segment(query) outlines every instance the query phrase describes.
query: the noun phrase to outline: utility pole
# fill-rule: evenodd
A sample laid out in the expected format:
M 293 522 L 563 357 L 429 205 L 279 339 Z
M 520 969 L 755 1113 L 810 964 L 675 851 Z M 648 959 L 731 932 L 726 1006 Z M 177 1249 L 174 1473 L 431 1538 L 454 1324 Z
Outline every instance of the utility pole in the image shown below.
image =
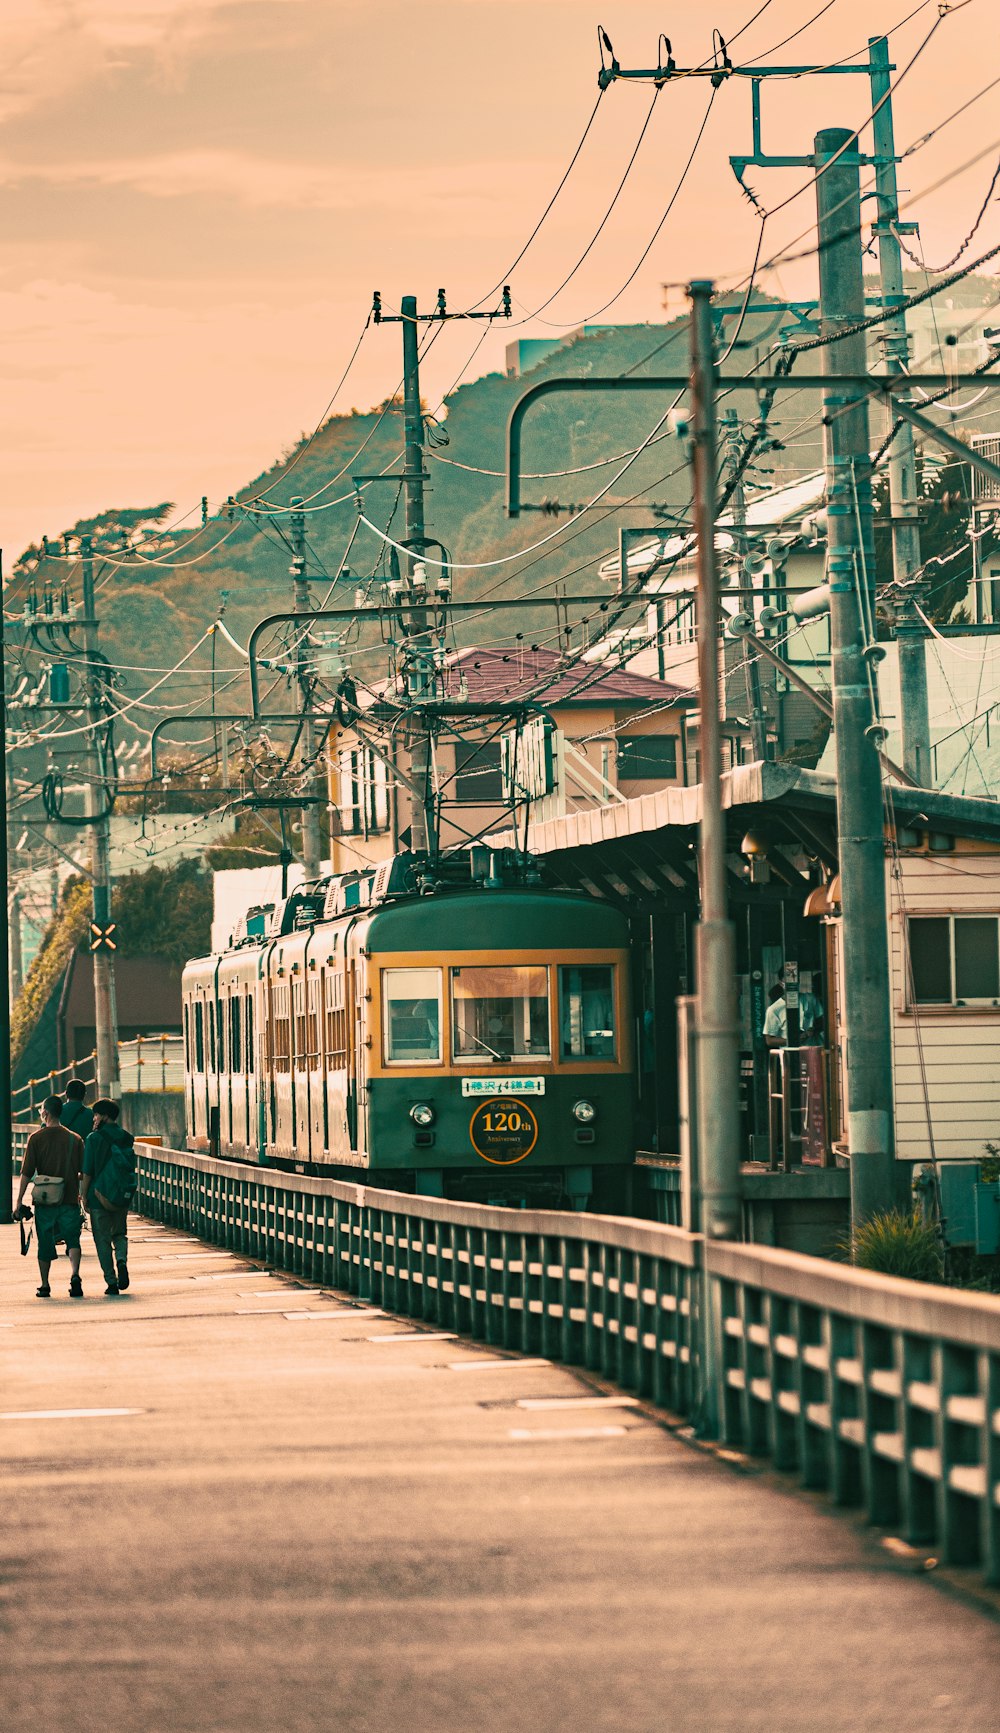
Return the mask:
M 11 1011 L 22 990 L 23 978 L 22 925 L 21 919 L 22 899 L 20 890 L 16 888 L 7 896 L 7 913 L 9 929 L 9 995 Z M 13 833 L 13 816 L 15 804 L 15 791 L 11 758 L 7 757 L 5 763 L 7 830 L 7 857 L 8 861 L 16 855 Z
M 882 786 L 878 750 L 883 735 L 874 715 L 865 616 L 872 602 L 870 453 L 867 404 L 864 396 L 837 386 L 838 374 L 866 374 L 866 334 L 859 330 L 823 346 L 825 448 L 828 500 L 828 552 L 842 916 L 843 972 L 852 1225 L 896 1203 L 891 1055 L 890 988 Z M 821 330 L 829 340 L 864 320 L 859 158 L 855 134 L 837 127 L 815 135 Z
M 0 1223 L 10 1223 L 13 1218 L 13 1159 L 11 1025 L 9 995 L 3 991 L 0 995 Z M 2 852 L 2 892 L 6 903 L 9 883 L 9 814 L 7 792 L 8 783 L 5 775 L 0 781 L 0 799 L 3 809 L 0 813 L 0 848 Z M 0 606 L 0 749 L 7 765 L 6 697 L 5 609 Z M 0 972 L 6 981 L 10 973 L 9 934 L 7 923 L 0 923 Z M 2 571 L 0 571 L 0 593 L 2 593 Z
M 406 587 L 409 599 L 405 612 L 405 657 L 407 698 L 417 713 L 433 693 L 434 675 L 426 569 L 422 561 L 428 547 L 442 545 L 426 533 L 424 483 L 429 479 L 424 469 L 424 424 L 421 404 L 419 370 L 419 324 L 442 323 L 450 319 L 477 320 L 509 319 L 512 312 L 510 290 L 505 284 L 500 307 L 492 311 L 448 313 L 444 289 L 439 289 L 434 313 L 419 314 L 416 296 L 402 296 L 399 315 L 383 314 L 380 292 L 373 297 L 373 319 L 376 324 L 395 322 L 402 325 L 403 353 L 404 468 L 401 476 L 405 508 Z M 432 738 L 429 718 L 416 714 L 408 731 L 410 768 L 409 787 L 409 818 L 410 848 L 416 853 L 436 852 L 436 818 L 432 774 Z M 451 595 L 446 567 L 437 589 L 441 601 Z M 388 479 L 384 477 L 355 477 L 355 481 Z
M 763 705 L 759 658 L 753 652 L 748 640 L 743 639 L 742 660 L 751 732 L 752 748 L 755 761 L 766 761 L 769 756 L 766 720 Z M 734 540 L 738 565 L 738 580 L 741 612 L 753 622 L 756 618 L 752 570 L 748 569 L 747 561 L 749 549 L 746 533 L 746 509 L 744 484 L 741 477 L 737 482 L 731 498 L 730 508 L 734 530 Z M 737 472 L 742 453 L 742 442 L 736 410 L 727 410 L 725 417 L 725 433 L 727 453 Z
M 405 538 L 407 546 L 422 553 L 425 539 L 424 470 L 424 433 L 420 399 L 417 301 L 415 296 L 404 296 L 401 301 L 404 377 L 404 466 Z M 429 823 L 431 768 L 431 746 L 429 724 L 417 718 L 410 730 L 410 771 L 417 794 L 411 793 L 410 828 L 412 850 L 416 853 L 427 853 L 433 833 L 433 820 Z M 408 698 L 417 705 L 426 700 L 430 690 L 429 667 L 431 649 L 426 608 L 414 606 L 410 612 L 408 655 Z M 408 555 L 411 591 L 417 562 Z
M 320 783 L 316 762 L 315 730 L 312 712 L 313 681 L 309 674 L 308 631 L 304 628 L 296 632 L 295 664 L 301 707 L 301 756 L 306 768 L 305 791 L 307 802 L 302 808 L 301 831 L 303 865 L 307 879 L 316 879 L 320 873 L 322 849 L 319 809 Z M 297 615 L 307 616 L 312 612 L 306 562 L 304 501 L 300 496 L 291 500 L 289 523 L 293 554 L 290 570 L 294 588 L 294 606 Z
M 888 471 L 894 580 L 898 594 L 895 606 L 895 626 L 898 649 L 903 767 L 919 787 L 932 787 L 926 654 L 927 633 L 916 606 L 924 591 L 919 578 L 921 559 L 914 436 L 912 428 L 904 419 L 890 447 Z M 916 229 L 916 224 L 900 224 L 899 215 L 888 40 L 884 37 L 869 37 L 875 178 L 878 217 L 873 231 L 878 241 L 881 298 L 885 313 L 883 346 L 887 373 L 905 373 L 909 358 L 900 229 Z
M 90 768 L 86 789 L 86 817 L 91 844 L 93 977 L 98 1090 L 102 1096 L 117 1098 L 120 1094 L 120 1081 L 114 969 L 110 935 L 112 886 L 110 844 L 110 803 L 106 763 L 99 736 L 107 726 L 105 711 L 105 681 L 101 674 L 98 646 L 98 624 L 95 614 L 94 569 L 92 539 L 85 534 L 80 541 L 83 597 L 83 617 L 81 624 L 85 663 L 84 672 L 88 696 L 89 747 Z
M 695 935 L 697 991 L 695 1021 L 698 1148 L 703 1227 L 708 1238 L 738 1238 L 741 1229 L 737 1035 L 734 928 L 727 918 L 725 887 L 725 816 L 721 801 L 720 610 L 715 535 L 717 474 L 714 341 L 711 282 L 700 280 L 689 285 L 692 314 L 692 452 L 694 476 L 694 520 L 697 542 L 698 594 L 698 664 L 700 697 L 701 807 L 699 846 L 701 912 Z

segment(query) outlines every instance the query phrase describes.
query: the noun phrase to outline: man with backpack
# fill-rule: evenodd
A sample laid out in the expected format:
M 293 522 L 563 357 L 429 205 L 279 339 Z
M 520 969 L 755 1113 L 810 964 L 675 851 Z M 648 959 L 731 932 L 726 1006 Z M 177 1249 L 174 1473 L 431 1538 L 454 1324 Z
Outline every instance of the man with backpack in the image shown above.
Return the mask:
M 106 1283 L 106 1297 L 114 1297 L 128 1288 L 130 1281 L 127 1264 L 127 1216 L 137 1188 L 133 1135 L 119 1125 L 119 1103 L 103 1097 L 93 1104 L 93 1128 L 85 1143 L 81 1197 L 84 1210 L 89 1207 L 95 1245 Z
M 93 1113 L 85 1103 L 87 1085 L 79 1079 L 71 1079 L 65 1087 L 65 1098 L 61 1120 L 63 1127 L 76 1133 L 81 1139 L 86 1140 L 93 1128 Z
M 84 1145 L 77 1134 L 64 1128 L 61 1123 L 62 1098 L 50 1095 L 41 1106 L 42 1128 L 27 1138 L 14 1214 L 16 1220 L 21 1220 L 24 1196 L 28 1184 L 32 1183 L 40 1282 L 36 1297 L 50 1298 L 49 1270 L 56 1253 L 56 1240 L 65 1241 L 71 1267 L 70 1298 L 83 1298 L 80 1274 L 81 1244 L 81 1200 L 80 1177 L 84 1162 Z

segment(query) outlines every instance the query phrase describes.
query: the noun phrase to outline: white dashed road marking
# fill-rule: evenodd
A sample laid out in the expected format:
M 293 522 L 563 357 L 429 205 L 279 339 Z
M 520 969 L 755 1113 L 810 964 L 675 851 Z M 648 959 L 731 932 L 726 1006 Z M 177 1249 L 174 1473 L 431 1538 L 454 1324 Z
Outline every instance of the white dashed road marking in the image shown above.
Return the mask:
M 430 1342 L 456 1339 L 454 1332 L 430 1332 L 408 1331 L 404 1333 L 372 1337 L 366 1339 L 373 1343 L 398 1343 L 412 1341 Z
M 552 1364 L 548 1360 L 540 1358 L 510 1359 L 493 1356 L 488 1358 L 476 1358 L 450 1363 L 448 1369 L 456 1372 L 481 1371 L 500 1368 L 511 1370 L 546 1368 Z
M 517 1406 L 522 1409 L 531 1410 L 572 1410 L 588 1408 L 630 1408 L 638 1406 L 638 1399 L 627 1396 L 586 1396 L 588 1397 L 544 1398 L 522 1398 L 517 1401 Z
M 0 1412 L 0 1420 L 82 1419 L 86 1418 L 121 1417 L 138 1415 L 147 1412 L 139 1408 L 69 1408 L 67 1409 Z
M 588 1427 L 532 1430 L 527 1428 L 511 1428 L 508 1434 L 512 1440 L 523 1442 L 532 1441 L 561 1441 L 577 1439 L 618 1437 L 624 1435 L 628 1430 L 625 1426 Z

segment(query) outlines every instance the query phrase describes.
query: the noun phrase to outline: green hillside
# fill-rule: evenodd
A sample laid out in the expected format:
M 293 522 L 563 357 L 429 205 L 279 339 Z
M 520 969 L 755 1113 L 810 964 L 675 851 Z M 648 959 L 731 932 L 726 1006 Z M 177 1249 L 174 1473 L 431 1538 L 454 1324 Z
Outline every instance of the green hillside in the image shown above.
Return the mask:
M 256 620 L 291 604 L 286 524 L 267 510 L 300 495 L 306 499 L 309 566 L 317 602 L 325 597 L 358 517 L 350 473 L 377 473 L 399 463 L 402 440 L 400 405 L 391 403 L 368 412 L 332 416 L 315 436 L 235 493 L 244 508 L 259 512 L 255 523 L 239 510 L 169 535 L 154 531 L 143 552 L 166 563 L 104 569 L 102 643 L 113 662 L 170 667 L 218 613 L 221 592 L 228 592 L 225 622 L 243 644 Z M 505 426 L 511 409 L 528 385 L 555 376 L 685 373 L 689 360 L 686 321 L 666 326 L 612 328 L 569 341 L 520 378 L 493 374 L 460 386 L 447 402 L 447 446 L 428 450 L 427 524 L 460 563 L 492 560 L 538 541 L 556 526 L 553 517 L 529 511 L 516 523 L 505 519 L 500 477 L 474 472 L 503 470 Z M 595 564 L 616 547 L 618 524 L 653 525 L 652 507 L 685 510 L 689 484 L 684 448 L 674 436 L 661 438 L 632 465 L 593 514 L 541 551 L 497 569 L 455 573 L 455 600 L 535 594 L 563 578 L 573 591 L 601 592 Z M 662 389 L 647 393 L 553 397 L 542 402 L 525 423 L 524 471 L 568 470 L 626 452 L 644 438 L 670 401 Z M 761 455 L 750 480 L 769 486 L 820 464 L 819 445 L 794 431 L 812 406 L 797 396 L 776 408 L 769 428 L 779 446 Z M 565 507 L 588 500 L 616 474 L 614 465 L 582 474 L 524 482 L 525 501 L 556 499 Z M 346 606 L 384 570 L 384 548 L 362 525 L 334 602 Z M 731 377 L 748 369 L 778 323 L 768 301 L 755 302 L 726 370 Z M 133 509 L 95 522 L 97 545 L 117 556 L 143 513 Z M 397 501 L 398 486 L 382 482 L 364 489 L 365 509 L 384 528 Z M 18 568 L 24 579 L 59 581 L 63 568 L 56 562 L 28 558 Z M 227 644 L 216 642 L 220 683 L 238 670 L 239 660 Z M 729 400 L 748 421 L 756 414 L 755 397 L 744 388 Z M 223 708 L 246 709 L 242 680 L 220 699 Z M 192 682 L 160 688 L 162 701 L 191 696 Z M 206 669 L 210 651 L 206 644 L 189 666 Z M 404 535 L 401 503 L 391 521 L 394 535 Z M 146 679 L 129 675 L 126 691 L 140 690 Z M 489 629 L 494 640 L 505 629 L 499 614 Z M 623 503 L 637 492 L 644 497 L 623 513 Z

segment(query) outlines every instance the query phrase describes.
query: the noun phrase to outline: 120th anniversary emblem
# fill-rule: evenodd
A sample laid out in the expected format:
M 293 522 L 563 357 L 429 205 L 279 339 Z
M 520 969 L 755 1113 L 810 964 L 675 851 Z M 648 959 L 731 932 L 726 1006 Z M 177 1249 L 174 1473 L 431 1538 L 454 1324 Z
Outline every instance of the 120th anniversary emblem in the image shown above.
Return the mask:
M 482 1159 L 497 1165 L 513 1165 L 524 1159 L 533 1150 L 538 1134 L 538 1121 L 532 1108 L 522 1100 L 508 1097 L 487 1099 L 477 1106 L 470 1122 L 470 1138 L 473 1148 Z

